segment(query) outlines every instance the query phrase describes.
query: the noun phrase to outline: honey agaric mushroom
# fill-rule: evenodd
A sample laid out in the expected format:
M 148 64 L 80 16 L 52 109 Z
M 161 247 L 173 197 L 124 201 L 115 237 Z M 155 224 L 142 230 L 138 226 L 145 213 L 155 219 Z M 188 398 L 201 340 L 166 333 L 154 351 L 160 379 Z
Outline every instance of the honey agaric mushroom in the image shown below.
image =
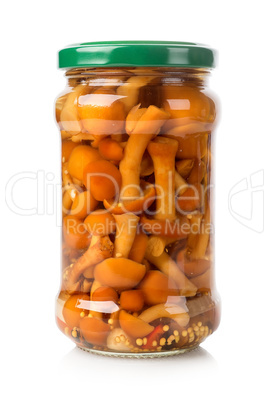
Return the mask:
M 113 215 L 116 222 L 116 235 L 114 245 L 114 257 L 118 258 L 119 257 L 128 258 L 131 249 L 136 235 L 137 227 L 140 218 L 132 213 L 127 213 L 125 214 L 117 215 Z
M 109 258 L 96 265 L 94 273 L 95 279 L 103 285 L 112 287 L 116 290 L 120 291 L 134 288 L 142 279 L 146 273 L 146 269 L 145 265 L 140 264 L 128 259 L 124 258 Z
M 144 86 L 148 84 L 154 77 L 155 76 L 132 76 L 117 89 L 117 94 L 121 96 L 121 102 L 123 102 L 124 103 L 126 112 L 129 112 L 132 107 L 137 103 L 139 93 L 139 89 Z
M 134 213 L 139 214 L 148 209 L 155 199 L 155 190 L 154 185 L 141 180 L 140 185 L 140 192 L 141 196 L 137 198 L 133 199 L 119 201 L 112 199 L 104 200 L 103 203 L 105 208 L 109 211 L 114 214 L 121 214 L 130 212 Z
M 198 133 L 194 134 L 190 134 L 178 135 L 175 133 L 171 134 L 171 131 L 163 135 L 168 138 L 175 139 L 178 143 L 178 148 L 177 152 L 176 157 L 180 159 L 193 159 L 198 157 L 203 158 L 206 154 L 208 143 L 208 132 L 203 132 L 199 131 Z
M 97 161 L 101 159 L 99 152 L 95 149 L 88 145 L 79 145 L 73 149 L 69 158 L 67 168 L 68 171 L 72 177 L 77 179 L 81 181 L 83 180 L 83 175 L 85 167 L 90 163 L 93 162 Z
M 70 134 L 70 136 L 76 135 L 81 132 L 82 128 L 81 123 L 79 118 L 78 109 L 77 105 L 78 97 L 82 94 L 87 90 L 87 86 L 83 85 L 79 85 L 73 89 L 73 91 L 68 94 L 60 114 L 60 122 L 63 130 Z
M 79 326 L 79 322 L 81 318 L 80 313 L 83 312 L 87 315 L 88 310 L 84 308 L 81 302 L 82 301 L 89 301 L 90 297 L 86 294 L 84 294 L 80 293 L 80 294 L 73 295 L 69 296 L 69 297 L 64 304 L 62 312 L 63 317 L 68 327 L 72 328 L 77 327 Z
M 180 195 L 184 194 L 184 193 L 187 189 L 188 188 L 188 184 L 185 179 L 181 176 L 180 175 L 176 170 L 175 173 L 175 185 L 176 195 Z
M 124 156 L 120 163 L 119 167 L 122 177 L 122 183 L 121 200 L 132 199 L 141 196 L 140 192 L 140 167 L 143 156 L 148 144 L 152 138 L 156 136 L 160 128 L 170 115 L 155 106 L 151 105 L 146 110 L 135 125 L 131 133 L 124 150 Z
M 106 341 L 107 338 L 110 331 L 110 326 L 100 319 L 96 317 L 92 317 L 86 316 L 80 320 L 80 324 L 79 327 L 82 335 L 86 342 L 93 344 L 102 346 Z
M 60 123 L 60 117 L 61 113 L 62 110 L 68 94 L 64 94 L 58 98 L 57 99 L 55 103 L 55 115 L 57 123 Z M 61 124 L 60 124 L 60 128 L 61 128 Z
M 68 171 L 68 162 L 64 162 L 62 166 L 62 186 L 63 194 L 62 205 L 62 209 L 63 215 L 68 214 L 73 202 L 75 198 L 78 193 L 78 191 Z
M 176 140 L 171 139 L 159 136 L 148 144 L 147 149 L 153 161 L 154 168 L 156 195 L 156 208 L 155 219 L 164 219 L 173 220 L 176 218 L 175 207 L 175 158 L 178 146 L 178 144 Z
M 154 329 L 154 327 L 143 320 L 132 315 L 133 314 L 128 314 L 125 310 L 121 310 L 119 316 L 119 320 L 121 328 L 131 337 L 134 338 L 142 338 L 146 336 L 151 333 Z
M 193 284 L 182 272 L 178 266 L 165 251 L 161 255 L 157 257 L 153 256 L 150 252 L 146 251 L 146 259 L 158 268 L 162 272 L 170 278 L 174 280 L 179 290 L 179 294 L 182 296 L 195 296 L 197 289 Z
M 125 110 L 124 105 L 121 101 L 120 96 L 116 95 L 113 89 L 103 87 L 97 89 L 93 92 L 84 96 L 80 96 L 78 100 L 78 114 L 81 120 L 83 126 L 87 132 L 93 135 L 95 139 L 99 142 L 105 137 L 123 130 L 125 118 Z
M 206 168 L 205 164 L 202 160 L 196 159 L 194 162 L 194 164 L 189 176 L 188 176 L 187 180 L 189 184 L 192 184 L 201 183 L 204 177 L 206 172 Z
M 69 275 L 71 271 L 74 264 L 75 263 L 72 263 L 64 269 L 62 277 L 62 290 L 66 291 L 67 293 L 71 295 L 71 294 L 76 293 L 82 291 L 81 289 L 81 285 L 82 281 L 80 279 L 76 282 L 72 284 L 70 283 L 69 282 Z
M 185 327 L 189 322 L 190 318 L 186 307 L 182 305 L 167 303 L 163 304 L 158 304 L 148 308 L 141 313 L 138 318 L 148 323 L 149 323 L 157 319 L 164 318 L 169 318 L 175 321 L 181 327 Z
M 157 236 L 161 236 L 178 239 L 186 238 L 190 232 L 190 226 L 189 221 L 186 216 L 180 216 L 175 220 L 171 221 L 167 219 L 161 219 L 163 220 L 147 218 L 146 216 L 141 216 L 140 221 L 142 227 L 144 231 Z
M 200 212 L 196 211 L 195 210 L 193 214 L 192 212 L 189 216 L 190 228 L 190 232 L 188 236 L 187 243 L 187 247 L 189 250 L 193 250 L 197 242 L 199 236 L 201 221 L 203 216 Z
M 116 141 L 110 138 L 106 138 L 99 142 L 98 147 L 100 155 L 105 159 L 110 160 L 116 161 L 120 161 L 123 157 L 123 149 L 120 144 Z
M 176 169 L 180 176 L 185 179 L 188 177 L 193 167 L 194 163 L 194 159 L 182 159 L 178 161 L 175 164 Z
M 139 289 L 142 290 L 144 296 L 145 302 L 149 307 L 153 305 L 167 302 L 169 296 L 179 296 L 179 292 L 176 283 L 172 279 L 158 270 L 150 270 L 145 276 L 139 285 Z
M 132 290 L 128 290 L 121 292 L 120 299 L 120 305 L 122 309 L 129 311 L 136 312 L 141 311 L 144 305 L 144 298 L 142 290 L 136 289 L 130 289 Z
M 141 222 L 145 230 L 153 234 L 157 234 L 170 237 L 182 237 L 179 218 L 176 219 L 175 196 L 179 194 L 184 195 L 188 189 L 188 185 L 184 179 L 175 171 L 175 157 L 178 145 L 176 140 L 175 140 L 160 136 L 150 142 L 147 149 L 153 160 L 154 166 L 156 195 L 156 212 L 153 220 L 145 217 L 141 217 Z M 159 233 L 156 233 L 158 226 L 160 230 Z M 155 233 L 153 231 L 155 225 Z M 151 223 L 152 226 L 148 228 Z
M 62 162 L 63 164 L 67 162 L 68 161 L 71 154 L 73 150 L 73 149 L 78 145 L 69 140 L 66 140 L 62 142 Z
M 135 127 L 137 123 L 143 115 L 146 112 L 147 108 L 140 108 L 141 104 L 137 104 L 131 109 L 126 118 L 125 127 L 126 132 L 127 134 L 131 134 Z
M 182 137 L 194 135 L 198 133 L 206 133 L 212 126 L 213 125 L 205 122 L 197 122 L 193 123 L 192 124 L 191 119 L 186 118 L 182 121 L 180 125 L 178 125 L 166 130 L 166 135 L 169 136 L 174 136 L 184 138 Z M 172 122 L 172 119 L 170 119 L 170 122 Z
M 85 226 L 87 230 L 88 231 L 93 234 L 98 235 L 106 235 L 110 234 L 114 232 L 116 228 L 116 223 L 114 218 L 112 214 L 110 213 L 105 209 L 96 209 L 96 210 L 89 214 L 84 221 Z
M 87 294 L 89 293 L 93 282 L 92 281 L 92 280 L 85 278 L 81 280 L 80 288 L 83 293 L 87 293 Z
M 91 299 L 94 293 L 98 288 L 102 287 L 102 284 L 96 280 L 94 280 L 92 284 L 90 296 L 91 296 Z
M 83 273 L 84 278 L 87 279 L 93 279 L 94 277 L 94 266 L 89 266 L 88 269 L 87 267 Z
M 211 270 L 209 269 L 202 274 L 191 279 L 192 283 L 196 286 L 199 292 L 206 292 L 212 289 L 212 279 Z
M 78 217 L 79 219 L 83 219 L 91 212 L 97 207 L 98 202 L 93 198 L 92 194 L 88 191 L 85 191 L 81 192 L 77 192 L 77 193 L 74 198 L 71 209 L 70 214 L 70 215 Z
M 89 247 L 91 240 L 90 235 L 87 231 L 82 220 L 78 219 L 77 217 L 73 217 L 73 216 L 68 215 L 63 218 L 63 235 L 65 242 L 67 246 L 73 249 L 83 249 L 87 247 Z
M 69 212 L 73 202 L 73 200 L 69 191 L 65 191 L 63 192 L 62 201 L 62 210 L 63 216 L 66 216 Z
M 184 258 L 184 251 L 180 251 L 177 256 L 177 263 L 180 268 L 185 275 L 190 279 L 194 278 L 203 274 L 209 269 L 211 265 L 211 261 L 206 259 L 201 259 L 193 260 L 189 261 L 188 259 Z
M 60 131 L 61 135 L 61 139 L 62 141 L 65 140 L 69 140 L 71 135 L 72 134 L 70 134 L 64 130 L 62 130 Z
M 91 298 L 92 301 L 97 301 L 95 302 L 102 301 L 111 301 L 115 303 L 119 302 L 118 301 L 118 296 L 117 292 L 113 288 L 105 286 L 101 286 L 94 291 Z
M 148 244 L 148 236 L 142 231 L 139 233 L 137 233 L 134 239 L 128 258 L 136 262 L 141 263 L 143 261 Z
M 207 205 L 207 209 L 203 219 L 202 219 L 200 228 L 200 232 L 197 239 L 196 243 L 194 247 L 190 252 L 189 258 L 193 260 L 198 259 L 202 259 L 204 256 L 206 252 L 208 245 L 210 237 L 211 228 L 210 219 L 210 209 Z
M 141 162 L 140 171 L 140 176 L 142 177 L 149 176 L 154 173 L 154 167 L 152 159 L 149 154 L 147 150 L 146 150 L 144 154 Z
M 165 128 L 166 131 L 174 127 L 180 127 L 190 123 L 205 123 L 213 121 L 215 117 L 215 111 L 214 104 L 211 102 L 209 97 L 197 87 L 189 85 L 175 85 L 165 85 L 163 89 L 164 95 L 164 100 L 163 105 L 165 110 L 171 114 L 170 120 L 166 123 Z
M 176 207 L 179 213 L 192 212 L 199 208 L 201 203 L 201 188 L 200 184 L 198 185 L 194 185 L 188 186 L 184 192 L 177 198 L 176 203 Z
M 121 175 L 117 167 L 110 162 L 106 160 L 98 160 L 89 163 L 85 166 L 83 176 L 83 182 L 85 186 L 92 194 L 95 199 L 99 201 L 103 201 L 104 199 L 108 199 L 118 195 L 120 190 L 122 180 Z
M 175 242 L 175 238 L 170 237 L 172 238 L 160 236 L 151 235 L 153 236 L 150 236 L 148 241 L 147 248 L 148 252 L 150 252 L 153 256 L 157 257 L 161 255 L 165 249 L 165 247 L 169 244 L 173 242 Z
M 94 138 L 92 134 L 82 132 L 72 136 L 71 139 L 73 143 L 81 143 L 81 141 L 86 140 L 88 141 L 94 141 Z M 91 144 L 91 146 L 93 146 L 93 142 Z
M 84 254 L 75 262 L 70 271 L 66 284 L 67 289 L 72 287 L 78 280 L 79 278 L 87 268 L 91 266 L 99 263 L 105 259 L 112 256 L 113 248 L 113 244 L 110 240 L 108 236 L 102 236 L 104 237 L 97 236 L 93 236 L 91 242 L 90 246 Z

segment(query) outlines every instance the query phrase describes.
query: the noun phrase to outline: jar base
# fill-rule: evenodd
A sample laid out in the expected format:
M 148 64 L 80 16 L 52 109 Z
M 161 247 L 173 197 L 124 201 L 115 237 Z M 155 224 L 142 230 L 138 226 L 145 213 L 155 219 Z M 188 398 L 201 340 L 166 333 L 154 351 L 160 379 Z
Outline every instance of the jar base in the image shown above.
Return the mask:
M 155 358 L 168 357 L 183 354 L 194 350 L 198 348 L 199 344 L 192 347 L 183 349 L 180 349 L 168 351 L 157 352 L 133 353 L 124 352 L 124 353 L 119 352 L 107 351 L 103 351 L 95 349 L 83 347 L 77 345 L 78 348 L 82 350 L 93 354 L 111 357 L 127 358 L 140 359 Z

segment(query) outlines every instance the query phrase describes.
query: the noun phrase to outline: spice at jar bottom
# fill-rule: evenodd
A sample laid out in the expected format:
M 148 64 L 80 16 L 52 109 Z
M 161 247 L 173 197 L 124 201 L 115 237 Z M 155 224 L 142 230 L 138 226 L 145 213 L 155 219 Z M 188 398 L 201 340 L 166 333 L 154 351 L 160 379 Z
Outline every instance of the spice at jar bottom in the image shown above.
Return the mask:
M 220 318 L 220 303 L 214 280 L 214 165 L 214 131 L 216 124 L 216 103 L 207 89 L 207 81 L 214 64 L 214 51 L 207 47 L 189 43 L 173 42 L 98 42 L 68 47 L 59 52 L 59 67 L 66 70 L 67 87 L 56 101 L 56 120 L 61 133 L 62 153 L 62 279 L 56 306 L 56 319 L 60 330 L 84 350 L 121 356 L 150 357 L 181 353 L 196 347 L 217 329 Z

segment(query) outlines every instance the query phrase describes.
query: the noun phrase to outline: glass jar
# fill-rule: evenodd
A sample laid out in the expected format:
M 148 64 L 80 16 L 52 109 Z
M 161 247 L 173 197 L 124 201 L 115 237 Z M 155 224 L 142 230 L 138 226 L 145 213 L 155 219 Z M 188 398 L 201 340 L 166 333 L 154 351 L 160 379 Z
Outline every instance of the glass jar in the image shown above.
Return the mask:
M 141 357 L 165 356 L 180 353 L 195 348 L 218 328 L 220 305 L 214 282 L 213 178 L 212 173 L 214 131 L 216 120 L 216 104 L 205 85 L 214 63 L 214 52 L 209 48 L 191 43 L 171 42 L 101 42 L 83 44 L 63 49 L 59 54 L 59 66 L 66 69 L 67 86 L 56 102 L 56 117 L 62 138 L 62 282 L 57 300 L 56 317 L 59 328 L 82 349 L 102 354 Z

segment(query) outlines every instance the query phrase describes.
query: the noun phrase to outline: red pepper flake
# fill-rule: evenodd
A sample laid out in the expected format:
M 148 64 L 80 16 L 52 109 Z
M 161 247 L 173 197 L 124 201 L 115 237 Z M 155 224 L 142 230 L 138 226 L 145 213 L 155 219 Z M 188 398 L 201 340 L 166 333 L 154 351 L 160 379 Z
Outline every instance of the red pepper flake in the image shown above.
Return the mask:
M 158 325 L 147 337 L 147 342 L 146 344 L 142 346 L 142 348 L 147 349 L 153 348 L 158 346 L 159 342 L 159 340 L 162 336 L 164 334 L 163 325 Z M 155 340 L 156 344 L 152 345 Z

